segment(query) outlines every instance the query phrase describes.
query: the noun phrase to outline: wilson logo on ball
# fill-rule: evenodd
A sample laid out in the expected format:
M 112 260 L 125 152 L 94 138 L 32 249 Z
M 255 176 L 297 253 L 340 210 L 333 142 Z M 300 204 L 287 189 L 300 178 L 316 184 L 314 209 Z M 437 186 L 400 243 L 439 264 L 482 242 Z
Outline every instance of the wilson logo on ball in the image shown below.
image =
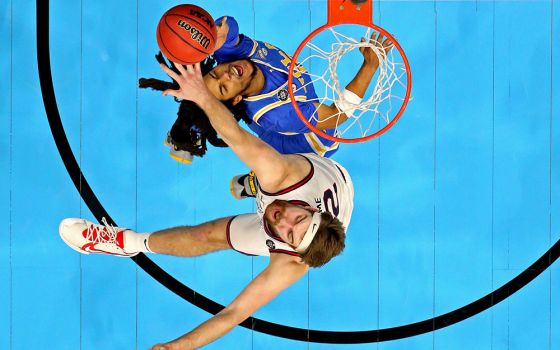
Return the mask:
M 190 4 L 184 4 L 173 7 L 165 12 L 159 21 L 156 32 L 157 43 L 160 50 L 168 59 L 183 65 L 194 64 L 203 61 L 209 54 L 213 53 L 217 37 L 217 28 L 210 14 L 202 8 L 198 6 Z
M 190 32 L 191 38 L 196 41 L 203 47 L 206 49 L 209 45 L 210 41 L 210 39 L 206 36 L 198 29 L 190 24 L 182 20 L 178 20 L 177 25 L 182 28 L 188 32 Z

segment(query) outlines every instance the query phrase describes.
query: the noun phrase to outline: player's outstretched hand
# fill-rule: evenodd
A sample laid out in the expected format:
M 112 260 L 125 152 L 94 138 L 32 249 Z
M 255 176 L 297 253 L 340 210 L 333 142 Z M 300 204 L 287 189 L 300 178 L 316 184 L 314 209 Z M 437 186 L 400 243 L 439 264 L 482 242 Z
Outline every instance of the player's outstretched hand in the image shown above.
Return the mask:
M 200 64 L 188 65 L 184 66 L 178 63 L 173 62 L 179 73 L 176 73 L 164 64 L 160 64 L 161 69 L 179 84 L 179 89 L 175 90 L 169 89 L 162 92 L 164 96 L 170 95 L 180 99 L 190 100 L 200 105 L 206 100 L 213 97 L 211 93 L 206 86 L 201 73 Z
M 385 38 L 382 33 L 378 33 L 376 38 L 376 32 L 373 32 L 369 40 L 369 42 L 376 46 L 380 50 L 377 50 L 381 52 L 380 48 L 384 53 L 384 57 L 393 47 L 393 43 L 389 38 Z M 377 67 L 379 66 L 379 58 L 375 51 L 367 47 L 360 47 L 360 51 L 364 58 L 364 62 L 365 64 Z M 365 42 L 366 40 L 365 38 L 361 38 L 361 42 Z
M 216 26 L 217 28 L 217 37 L 216 42 L 214 48 L 214 52 L 220 49 L 226 41 L 229 30 L 229 26 L 227 23 L 227 16 L 224 16 L 221 22 Z

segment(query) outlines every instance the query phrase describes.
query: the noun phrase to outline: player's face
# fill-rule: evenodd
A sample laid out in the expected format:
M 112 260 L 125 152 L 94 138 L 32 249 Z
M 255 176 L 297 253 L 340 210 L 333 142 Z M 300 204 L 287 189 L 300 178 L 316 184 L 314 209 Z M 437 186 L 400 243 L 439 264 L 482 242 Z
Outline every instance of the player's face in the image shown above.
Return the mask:
M 294 247 L 298 246 L 302 240 L 311 222 L 312 216 L 312 212 L 304 207 L 291 204 L 285 201 L 277 200 L 267 206 L 264 214 L 264 218 L 272 229 L 274 233 L 278 236 L 285 242 Z
M 251 84 L 251 82 L 256 72 L 256 68 L 250 60 L 245 59 L 221 64 L 212 69 L 209 73 L 204 76 L 203 78 L 207 86 L 214 96 L 221 101 L 226 101 L 234 99 L 237 96 L 243 96 Z

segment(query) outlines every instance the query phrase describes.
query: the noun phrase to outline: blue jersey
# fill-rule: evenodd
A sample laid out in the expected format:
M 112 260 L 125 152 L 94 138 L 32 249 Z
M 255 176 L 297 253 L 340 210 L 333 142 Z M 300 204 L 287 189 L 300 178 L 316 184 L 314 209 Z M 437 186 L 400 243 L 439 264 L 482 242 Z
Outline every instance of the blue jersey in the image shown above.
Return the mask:
M 229 29 L 226 41 L 222 47 L 213 54 L 218 64 L 245 58 L 249 58 L 264 75 L 265 81 L 263 88 L 259 94 L 247 97 L 243 100 L 247 113 L 254 122 L 248 126 L 262 139 L 283 154 L 300 153 L 315 153 L 327 157 L 333 154 L 338 148 L 338 143 L 320 136 L 312 132 L 299 117 L 293 107 L 288 92 L 288 74 L 291 57 L 280 49 L 270 44 L 252 39 L 239 33 L 238 25 L 234 18 L 228 16 L 227 21 Z M 316 124 L 316 118 L 311 118 L 316 111 L 314 104 L 318 99 L 308 74 L 297 72 L 294 76 L 294 96 L 301 111 L 312 124 Z M 328 135 L 334 135 L 334 129 L 324 130 Z M 216 20 L 216 24 L 222 21 L 223 17 Z

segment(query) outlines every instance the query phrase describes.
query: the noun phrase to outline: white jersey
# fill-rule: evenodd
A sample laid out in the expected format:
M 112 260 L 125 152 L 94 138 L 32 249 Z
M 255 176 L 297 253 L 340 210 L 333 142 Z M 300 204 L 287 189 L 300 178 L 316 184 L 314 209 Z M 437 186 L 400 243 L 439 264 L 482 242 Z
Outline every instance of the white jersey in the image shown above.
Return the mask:
M 350 222 L 353 206 L 354 188 L 350 177 L 346 169 L 332 159 L 321 157 L 313 153 L 299 154 L 304 157 L 310 162 L 311 170 L 305 178 L 295 184 L 275 193 L 268 193 L 257 186 L 256 202 L 257 206 L 257 212 L 264 230 L 269 237 L 266 242 L 270 252 L 295 252 L 292 248 L 271 232 L 263 218 L 266 207 L 276 200 L 284 200 L 299 205 L 317 208 L 320 212 L 327 211 L 342 222 L 346 230 Z

